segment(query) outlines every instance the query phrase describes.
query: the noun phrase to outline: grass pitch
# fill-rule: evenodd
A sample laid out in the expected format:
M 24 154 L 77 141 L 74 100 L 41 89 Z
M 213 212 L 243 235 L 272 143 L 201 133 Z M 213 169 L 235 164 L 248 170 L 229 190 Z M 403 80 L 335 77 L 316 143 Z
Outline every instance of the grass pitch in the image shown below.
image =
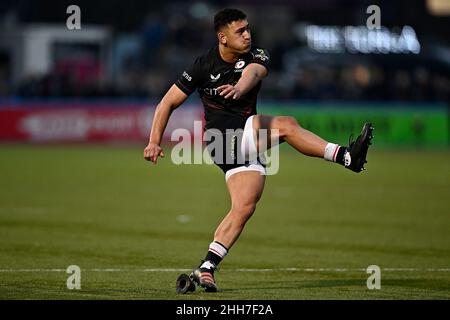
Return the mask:
M 216 277 L 221 292 L 208 294 L 198 290 L 192 294 L 181 296 L 175 294 L 175 281 L 181 269 L 192 269 L 203 258 L 216 227 L 228 210 L 229 200 L 222 172 L 217 167 L 205 165 L 172 165 L 168 149 L 164 159 L 154 166 L 142 160 L 142 146 L 44 146 L 0 145 L 0 299 L 324 299 L 450 299 L 450 151 L 384 151 L 373 148 L 369 152 L 367 172 L 356 174 L 320 159 L 308 158 L 282 147 L 280 173 L 267 178 L 265 191 L 255 213 L 238 241 L 222 264 Z M 81 290 L 67 290 L 66 267 L 77 264 L 81 269 Z M 367 290 L 366 281 L 369 276 L 365 270 L 370 264 L 381 267 L 381 290 Z

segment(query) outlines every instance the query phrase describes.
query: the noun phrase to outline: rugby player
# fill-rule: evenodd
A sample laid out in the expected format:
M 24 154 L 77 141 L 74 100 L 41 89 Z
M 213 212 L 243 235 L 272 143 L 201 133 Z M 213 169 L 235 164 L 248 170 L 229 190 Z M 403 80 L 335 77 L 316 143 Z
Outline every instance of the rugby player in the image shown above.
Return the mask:
M 315 134 L 301 127 L 294 117 L 286 116 L 273 116 L 257 114 L 257 96 L 261 86 L 261 80 L 267 76 L 270 66 L 270 55 L 266 49 L 253 46 L 249 24 L 245 13 L 239 10 L 227 8 L 217 13 L 214 18 L 214 27 L 218 40 L 218 44 L 196 59 L 190 67 L 186 69 L 161 100 L 155 111 L 148 144 L 144 150 L 144 158 L 156 164 L 159 157 L 165 156 L 160 143 L 171 113 L 187 99 L 196 89 L 204 105 L 205 119 L 205 130 L 211 132 L 212 137 L 223 135 L 224 139 L 229 138 L 226 131 L 240 129 L 242 134 L 233 136 L 231 151 L 224 147 L 223 150 L 209 150 L 213 161 L 223 170 L 231 201 L 231 209 L 216 229 L 213 240 L 210 244 L 206 256 L 191 275 L 196 283 L 209 292 L 217 292 L 217 286 L 214 276 L 214 271 L 238 238 L 247 222 L 253 214 L 264 189 L 266 169 L 260 155 L 275 143 L 272 141 L 286 142 L 301 153 L 308 156 L 322 158 L 339 164 L 355 172 L 361 172 L 364 168 L 368 148 L 371 143 L 373 129 L 370 123 L 364 124 L 361 134 L 347 146 L 343 146 L 325 141 Z M 261 141 L 259 133 L 262 128 L 268 131 L 268 141 Z M 267 148 L 260 147 L 267 144 Z

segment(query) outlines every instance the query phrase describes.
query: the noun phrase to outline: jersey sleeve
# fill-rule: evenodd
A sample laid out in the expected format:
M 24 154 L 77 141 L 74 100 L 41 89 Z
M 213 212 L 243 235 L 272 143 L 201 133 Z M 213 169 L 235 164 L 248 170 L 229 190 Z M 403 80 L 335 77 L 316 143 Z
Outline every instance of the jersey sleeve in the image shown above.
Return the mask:
M 252 57 L 249 63 L 257 63 L 263 65 L 269 72 L 270 60 L 270 56 L 269 52 L 265 49 L 261 48 L 253 48 L 251 52 Z
M 181 75 L 175 83 L 176 86 L 186 94 L 189 95 L 193 93 L 196 89 L 200 83 L 201 77 L 201 59 L 197 58 L 193 64 L 189 68 L 185 69 Z

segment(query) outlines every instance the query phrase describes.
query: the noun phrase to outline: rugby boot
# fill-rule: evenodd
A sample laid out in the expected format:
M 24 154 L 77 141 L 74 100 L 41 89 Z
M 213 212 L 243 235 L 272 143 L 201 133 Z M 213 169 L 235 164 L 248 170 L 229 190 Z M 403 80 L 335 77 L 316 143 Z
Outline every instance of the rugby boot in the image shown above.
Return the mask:
M 374 129 L 371 123 L 365 123 L 362 130 L 360 135 L 358 136 L 356 140 L 352 141 L 352 136 L 350 136 L 349 146 L 346 149 L 344 156 L 344 166 L 349 169 L 355 172 L 360 172 L 365 170 L 364 166 L 367 162 L 366 158 L 368 149 L 371 144 L 371 140 L 374 138 L 372 133 Z
M 193 270 L 191 276 L 194 282 L 201 287 L 205 289 L 205 292 L 217 292 L 218 288 L 214 276 L 214 271 L 218 268 L 210 261 L 205 261 L 197 268 Z

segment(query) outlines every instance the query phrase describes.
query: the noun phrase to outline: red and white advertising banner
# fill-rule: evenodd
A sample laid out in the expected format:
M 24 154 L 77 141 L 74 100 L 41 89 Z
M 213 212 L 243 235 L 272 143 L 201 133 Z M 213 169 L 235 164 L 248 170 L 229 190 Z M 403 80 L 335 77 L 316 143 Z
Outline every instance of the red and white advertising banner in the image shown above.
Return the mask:
M 135 106 L 127 107 L 115 106 L 110 108 L 78 105 L 69 107 L 65 106 L 60 108 L 35 106 L 26 108 L 19 107 L 0 109 L 0 141 L 45 142 L 85 142 L 130 141 L 140 141 L 147 142 L 153 117 L 155 106 Z M 181 128 L 188 129 L 190 133 L 194 133 L 194 121 L 203 121 L 203 110 L 199 107 L 187 105 L 179 108 L 173 112 L 164 135 L 164 140 L 169 141 L 173 130 Z

